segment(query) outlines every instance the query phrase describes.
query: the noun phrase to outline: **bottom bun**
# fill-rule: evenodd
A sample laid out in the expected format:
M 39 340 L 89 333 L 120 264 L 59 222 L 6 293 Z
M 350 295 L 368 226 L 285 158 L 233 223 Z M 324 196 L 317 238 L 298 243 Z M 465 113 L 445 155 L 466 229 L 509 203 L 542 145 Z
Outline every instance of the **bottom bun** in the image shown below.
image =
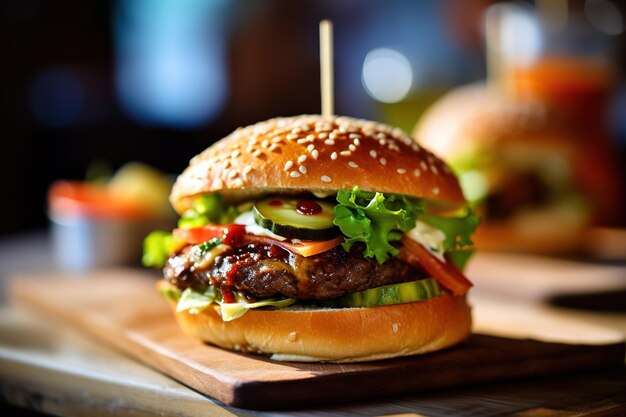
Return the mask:
M 442 349 L 460 342 L 469 335 L 471 328 L 471 311 L 464 297 L 445 295 L 424 301 L 368 308 L 309 308 L 293 307 L 277 310 L 250 310 L 241 318 L 224 323 L 215 308 L 208 308 L 197 314 L 191 314 L 187 311 L 176 312 L 176 302 L 170 301 L 171 307 L 182 330 L 188 335 L 226 349 L 271 355 L 274 360 L 305 362 L 357 362 L 377 360 L 425 353 Z M 158 285 L 168 285 L 161 281 Z

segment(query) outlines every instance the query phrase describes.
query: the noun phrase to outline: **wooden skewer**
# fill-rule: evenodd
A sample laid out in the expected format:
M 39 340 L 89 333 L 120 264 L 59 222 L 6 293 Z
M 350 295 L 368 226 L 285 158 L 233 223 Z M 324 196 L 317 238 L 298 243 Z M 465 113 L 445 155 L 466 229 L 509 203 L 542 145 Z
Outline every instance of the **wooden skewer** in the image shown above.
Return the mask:
M 333 64 L 332 23 L 328 20 L 322 20 L 319 27 L 320 33 L 320 63 L 321 77 L 320 81 L 321 91 L 321 98 L 322 116 L 329 117 L 334 114 L 334 99 Z

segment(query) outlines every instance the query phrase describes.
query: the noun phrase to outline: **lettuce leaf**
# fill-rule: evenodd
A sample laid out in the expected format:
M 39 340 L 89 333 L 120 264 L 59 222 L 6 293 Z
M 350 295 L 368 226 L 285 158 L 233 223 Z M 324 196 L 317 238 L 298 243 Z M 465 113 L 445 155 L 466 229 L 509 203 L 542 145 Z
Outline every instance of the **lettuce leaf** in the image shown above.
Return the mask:
M 164 267 L 167 259 L 174 248 L 175 242 L 171 233 L 165 231 L 157 230 L 150 233 L 143 241 L 143 247 L 142 264 L 147 267 Z
M 454 264 L 459 270 L 463 271 L 468 261 L 473 253 L 471 237 L 480 222 L 480 218 L 472 213 L 469 209 L 463 217 L 442 217 L 431 215 L 422 215 L 419 219 L 425 223 L 433 227 L 442 231 L 446 237 L 443 242 L 444 251 L 448 260 Z
M 230 321 L 242 317 L 245 313 L 251 309 L 263 307 L 272 307 L 278 309 L 286 307 L 296 302 L 297 300 L 293 298 L 280 299 L 282 300 L 268 299 L 263 300 L 253 303 L 240 302 L 232 303 L 220 303 L 221 315 L 223 321 Z
M 197 314 L 208 307 L 215 302 L 218 298 L 217 290 L 213 286 L 209 286 L 203 293 L 198 292 L 190 288 L 186 288 L 181 295 L 177 305 L 177 311 L 180 312 L 187 310 L 192 314 Z
M 404 196 L 392 194 L 386 195 L 379 193 L 360 191 L 357 186 L 350 190 L 340 190 L 337 195 L 338 204 L 334 208 L 335 217 L 333 222 L 347 238 L 342 245 L 347 252 L 355 242 L 363 242 L 366 246 L 364 253 L 364 257 L 375 257 L 378 263 L 382 264 L 388 259 L 397 255 L 399 250 L 390 243 L 400 240 L 403 234 L 414 227 L 417 216 L 425 211 L 423 206 L 417 205 Z
M 211 193 L 202 195 L 195 200 L 191 208 L 185 211 L 178 222 L 178 226 L 182 228 L 189 228 L 200 227 L 210 223 L 213 224 L 225 224 L 230 223 L 236 218 L 239 213 L 237 209 L 226 202 L 220 194 L 216 193 Z
M 240 301 L 233 303 L 224 303 L 218 290 L 212 286 L 208 286 L 204 292 L 200 292 L 188 287 L 183 291 L 173 288 L 168 288 L 161 293 L 167 298 L 177 301 L 177 312 L 187 311 L 191 314 L 197 314 L 212 305 L 220 306 L 221 316 L 224 321 L 230 321 L 242 317 L 245 313 L 251 309 L 266 307 L 271 307 L 278 309 L 286 307 L 298 301 L 293 298 L 279 299 L 266 299 L 252 303 L 248 303 L 244 301 Z
M 459 250 L 472 246 L 471 236 L 480 222 L 480 218 L 468 210 L 464 217 L 442 217 L 424 214 L 419 217 L 420 220 L 433 227 L 442 231 L 446 237 L 443 243 L 444 251 Z

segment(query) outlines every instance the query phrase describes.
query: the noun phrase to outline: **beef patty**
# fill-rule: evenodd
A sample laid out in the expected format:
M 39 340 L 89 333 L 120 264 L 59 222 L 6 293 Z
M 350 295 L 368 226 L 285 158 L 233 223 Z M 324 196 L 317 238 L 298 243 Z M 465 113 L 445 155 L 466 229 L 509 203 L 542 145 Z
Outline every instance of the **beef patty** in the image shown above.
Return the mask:
M 238 290 L 250 298 L 265 298 L 279 295 L 302 299 L 326 299 L 338 297 L 344 294 L 384 285 L 410 281 L 426 277 L 425 273 L 396 258 L 392 258 L 381 265 L 373 258 L 363 258 L 363 246 L 354 245 L 349 253 L 340 246 L 314 256 L 306 257 L 288 252 L 277 246 L 252 243 L 235 249 L 230 249 L 219 256 L 205 269 L 194 268 L 194 263 L 198 261 L 198 255 L 189 247 L 169 259 L 164 269 L 164 277 L 180 289 L 190 287 L 201 290 L 210 284 L 223 289 Z

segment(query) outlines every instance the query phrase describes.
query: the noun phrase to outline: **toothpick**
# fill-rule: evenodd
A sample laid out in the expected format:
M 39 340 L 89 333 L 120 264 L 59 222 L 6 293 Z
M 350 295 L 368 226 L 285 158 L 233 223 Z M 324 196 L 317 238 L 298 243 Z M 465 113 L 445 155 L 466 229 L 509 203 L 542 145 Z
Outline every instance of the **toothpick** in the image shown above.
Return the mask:
M 320 67 L 321 77 L 320 81 L 321 91 L 321 98 L 322 116 L 329 117 L 334 114 L 334 100 L 333 91 L 334 87 L 333 78 L 333 48 L 332 41 L 333 37 L 332 32 L 332 23 L 328 20 L 324 20 L 320 22 L 319 30 L 320 32 Z

